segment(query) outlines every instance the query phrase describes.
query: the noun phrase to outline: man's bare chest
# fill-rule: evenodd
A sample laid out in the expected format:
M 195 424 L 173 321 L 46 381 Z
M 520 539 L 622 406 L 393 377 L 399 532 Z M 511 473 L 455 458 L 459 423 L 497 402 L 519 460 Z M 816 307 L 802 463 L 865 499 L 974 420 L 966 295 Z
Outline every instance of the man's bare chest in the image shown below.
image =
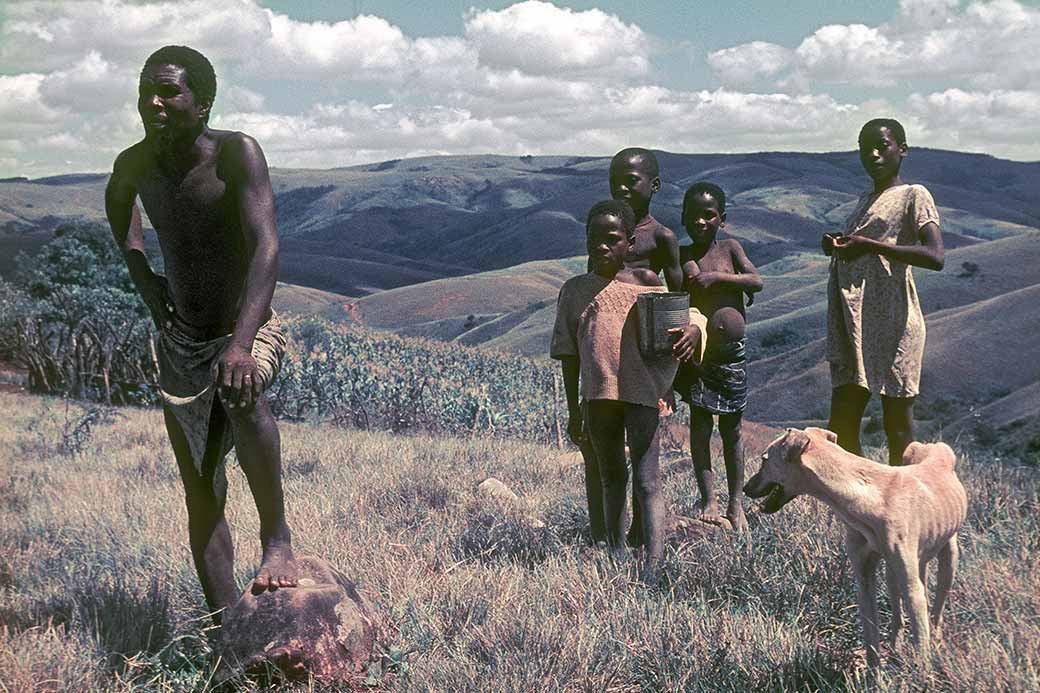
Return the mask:
M 210 224 L 229 220 L 228 215 L 232 208 L 229 185 L 217 176 L 214 166 L 199 166 L 183 175 L 169 175 L 155 168 L 140 177 L 137 188 L 140 199 L 151 221 L 157 229 L 178 225 L 179 221 L 188 220 Z

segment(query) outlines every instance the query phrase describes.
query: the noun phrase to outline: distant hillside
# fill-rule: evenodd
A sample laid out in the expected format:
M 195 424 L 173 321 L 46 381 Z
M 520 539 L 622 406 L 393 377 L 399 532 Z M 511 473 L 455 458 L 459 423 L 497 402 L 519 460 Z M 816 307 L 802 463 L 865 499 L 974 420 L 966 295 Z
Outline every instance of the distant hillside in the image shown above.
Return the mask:
M 288 313 L 315 314 L 397 332 L 536 356 L 546 355 L 558 288 L 566 278 L 585 270 L 583 218 L 590 204 L 607 196 L 607 158 L 469 156 L 423 158 L 332 170 L 272 170 L 283 256 L 275 308 Z M 1040 418 L 1037 290 L 1040 285 L 1040 163 L 1018 163 L 980 155 L 914 148 L 903 169 L 904 180 L 927 184 L 940 208 L 948 261 L 943 272 L 914 271 L 930 329 L 919 418 L 954 431 L 982 425 L 1026 435 L 1040 434 Z M 821 232 L 839 228 L 867 183 L 854 152 L 820 154 L 774 153 L 722 155 L 659 154 L 664 185 L 652 204 L 655 216 L 685 237 L 679 223 L 682 192 L 693 181 L 707 177 L 728 191 L 727 233 L 741 240 L 766 281 L 749 314 L 753 419 L 776 423 L 819 419 L 827 415 L 829 382 L 823 351 L 828 260 L 817 251 Z M 40 246 L 58 224 L 71 219 L 103 220 L 104 175 L 86 174 L 35 180 L 0 180 L 0 276 L 13 268 L 16 251 Z
M 455 156 L 413 159 L 331 170 L 272 170 L 280 229 L 283 241 L 282 280 L 357 297 L 422 281 L 508 267 L 531 261 L 571 257 L 584 253 L 582 221 L 590 204 L 607 196 L 607 157 Z M 723 185 L 731 199 L 729 231 L 744 241 L 752 261 L 762 265 L 797 252 L 815 250 L 820 233 L 838 225 L 866 183 L 855 152 L 818 154 L 776 153 L 713 155 L 661 153 L 662 189 L 654 200 L 654 215 L 681 234 L 679 219 L 682 193 L 692 181 L 707 177 Z M 1024 227 L 1040 227 L 1040 164 L 1013 162 L 980 155 L 914 148 L 904 168 L 905 179 L 928 185 L 943 209 L 948 246 L 955 247 L 1020 233 Z M 33 247 L 58 223 L 71 218 L 103 219 L 104 174 L 85 174 L 35 180 L 11 179 L 0 181 L 0 273 L 11 269 L 12 248 Z

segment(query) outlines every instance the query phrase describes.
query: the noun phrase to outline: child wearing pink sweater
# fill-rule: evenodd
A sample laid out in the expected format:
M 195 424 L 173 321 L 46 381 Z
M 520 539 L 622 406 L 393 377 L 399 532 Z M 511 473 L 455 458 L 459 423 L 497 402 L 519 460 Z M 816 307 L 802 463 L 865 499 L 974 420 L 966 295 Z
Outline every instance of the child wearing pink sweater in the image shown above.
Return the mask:
M 633 490 L 644 510 L 643 535 L 648 574 L 655 575 L 663 552 L 664 509 L 658 460 L 659 399 L 668 392 L 680 360 L 688 360 L 701 352 L 703 316 L 693 311 L 691 324 L 675 331 L 677 338 L 672 355 L 645 359 L 639 352 L 635 309 L 636 297 L 643 292 L 665 290 L 656 274 L 647 268 L 629 268 L 624 265 L 634 227 L 634 214 L 626 202 L 609 200 L 595 204 L 588 214 L 586 230 L 591 272 L 569 279 L 560 290 L 550 356 L 561 361 L 569 411 L 568 434 L 573 443 L 582 444 L 586 434 L 596 455 L 586 457 L 586 477 L 601 477 L 604 519 L 608 544 L 617 552 L 625 551 L 624 521 L 628 475 L 625 452 L 626 433 L 632 460 Z M 589 488 L 590 515 L 597 511 Z

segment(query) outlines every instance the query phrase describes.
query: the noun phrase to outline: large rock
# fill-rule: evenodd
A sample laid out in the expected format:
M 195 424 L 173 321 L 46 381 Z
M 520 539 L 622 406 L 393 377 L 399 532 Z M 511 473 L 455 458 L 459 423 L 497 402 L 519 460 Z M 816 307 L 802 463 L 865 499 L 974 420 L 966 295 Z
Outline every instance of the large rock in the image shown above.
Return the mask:
M 278 670 L 289 679 L 300 680 L 310 677 L 330 682 L 355 679 L 373 657 L 378 633 L 375 612 L 350 581 L 325 561 L 312 555 L 298 558 L 300 585 L 254 595 L 248 588 L 237 604 L 224 614 L 218 651 L 233 671 L 243 671 L 248 675 L 264 675 Z

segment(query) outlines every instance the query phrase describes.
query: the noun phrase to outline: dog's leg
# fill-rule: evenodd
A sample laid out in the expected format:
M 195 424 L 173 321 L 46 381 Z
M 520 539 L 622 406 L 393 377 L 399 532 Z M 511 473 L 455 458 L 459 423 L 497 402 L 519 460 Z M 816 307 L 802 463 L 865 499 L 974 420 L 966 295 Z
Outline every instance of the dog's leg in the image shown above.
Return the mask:
M 877 593 L 877 570 L 879 559 L 878 554 L 872 551 L 861 535 L 850 528 L 847 535 L 847 550 L 852 565 L 857 587 L 858 606 L 867 661 L 870 667 L 876 667 L 880 662 L 880 648 L 878 622 Z
M 920 578 L 920 568 L 916 547 L 908 544 L 897 548 L 888 559 L 892 564 L 900 584 L 902 600 L 906 608 L 912 637 L 920 654 L 928 653 L 930 641 L 927 599 L 925 588 Z
M 936 641 L 941 640 L 942 612 L 957 570 L 959 555 L 959 547 L 957 534 L 954 534 L 946 545 L 939 550 L 938 558 L 937 581 L 935 599 L 931 617 L 933 636 Z
M 885 564 L 885 570 L 889 601 L 892 615 L 891 620 L 890 641 L 893 651 L 900 647 L 903 630 L 903 624 L 901 602 L 901 585 L 898 569 L 893 561 L 889 560 Z

